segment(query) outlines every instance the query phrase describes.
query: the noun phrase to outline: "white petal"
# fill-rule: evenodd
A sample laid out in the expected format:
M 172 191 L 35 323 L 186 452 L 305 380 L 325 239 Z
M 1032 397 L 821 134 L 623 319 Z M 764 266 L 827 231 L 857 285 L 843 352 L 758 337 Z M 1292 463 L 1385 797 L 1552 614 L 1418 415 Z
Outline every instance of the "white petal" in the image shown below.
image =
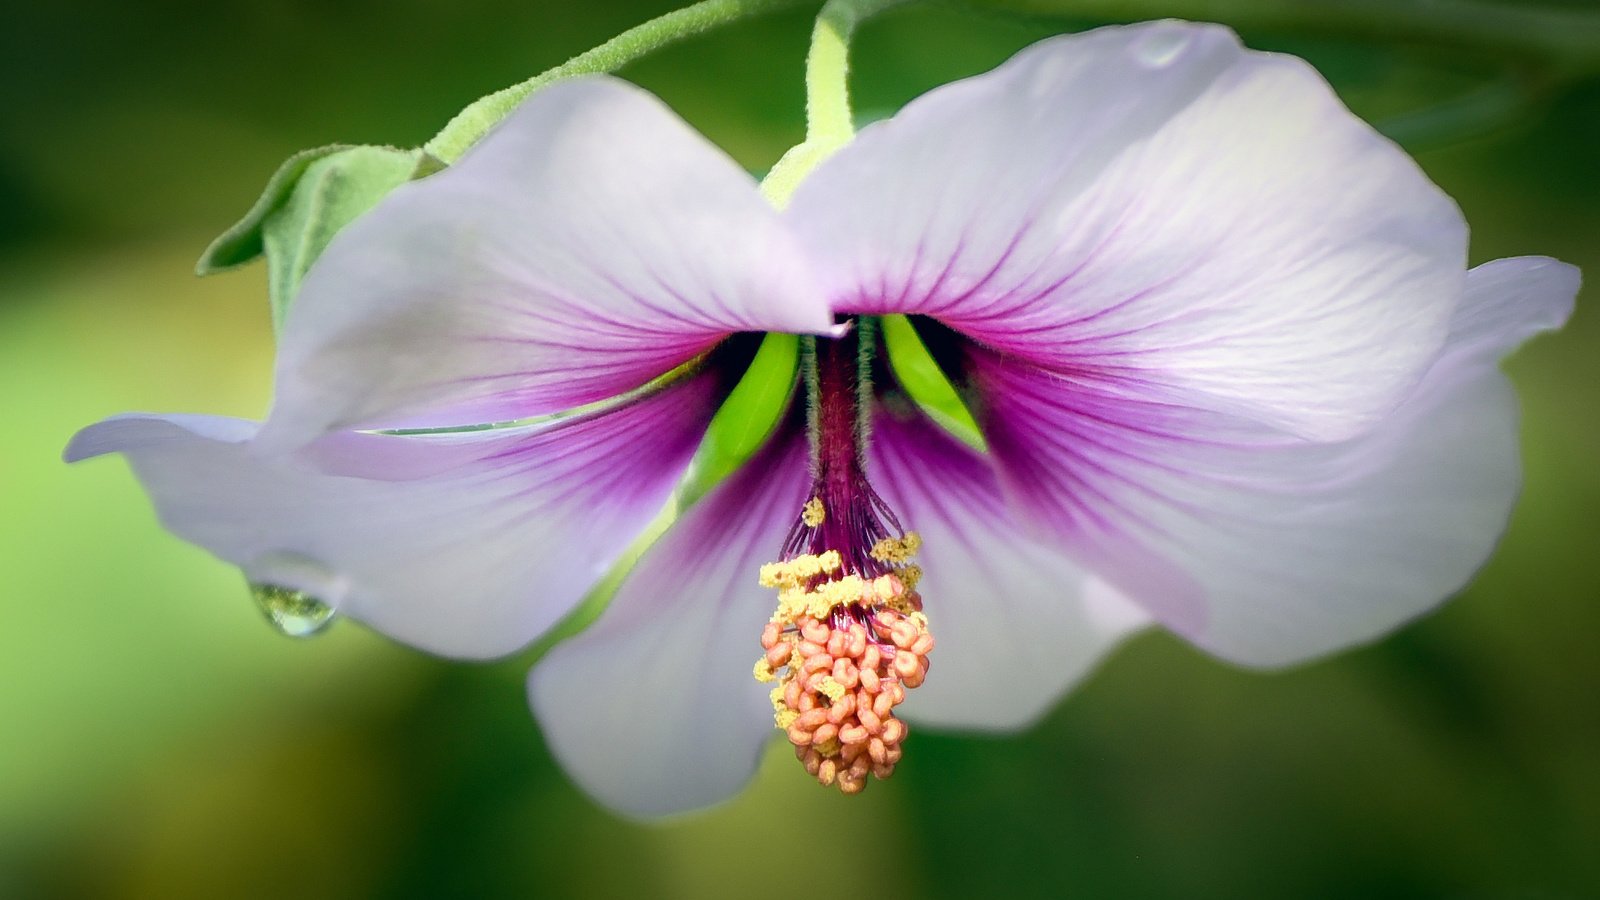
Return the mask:
M 1248 664 L 1278 666 L 1373 638 L 1430 609 L 1465 585 L 1492 551 L 1505 526 L 1520 483 L 1516 400 L 1506 379 L 1494 367 L 1497 356 L 1538 330 L 1557 327 L 1571 308 L 1577 271 L 1549 260 L 1505 260 L 1474 270 L 1445 351 L 1415 393 L 1373 431 L 1350 441 L 1318 445 L 1241 422 L 1207 421 L 1169 410 L 1132 407 L 1089 397 L 1067 381 L 1047 382 L 991 359 L 978 364 L 988 392 L 991 446 L 1015 499 L 1168 626 L 1220 656 Z
M 529 700 L 555 756 L 578 785 L 606 806 L 633 816 L 660 816 L 710 805 L 733 795 L 754 774 L 762 747 L 775 731 L 768 687 L 753 679 L 752 666 L 761 656 L 760 634 L 772 612 L 776 598 L 758 583 L 759 566 L 774 559 L 804 500 L 809 479 L 804 438 L 797 430 L 780 438 L 688 512 L 646 553 L 594 626 L 558 646 L 535 667 L 529 678 Z
M 1033 46 L 993 72 L 938 89 L 863 133 L 802 183 L 787 213 L 826 273 L 835 310 L 929 314 L 992 348 L 1079 379 L 1109 382 L 1147 399 L 1237 415 L 1322 441 L 1350 437 L 1373 425 L 1412 389 L 1437 352 L 1462 289 L 1467 230 L 1457 209 L 1401 151 L 1347 111 L 1316 72 L 1297 58 L 1244 50 L 1226 28 L 1168 21 L 1058 37 Z
M 399 188 L 338 235 L 310 272 L 289 316 L 278 366 L 278 398 L 262 437 L 271 446 L 298 444 L 340 427 L 459 425 L 501 421 L 557 411 L 623 393 L 696 356 L 733 331 L 825 332 L 833 318 L 799 260 L 794 242 L 749 175 L 650 95 L 615 79 L 593 78 L 562 83 L 536 93 L 451 169 Z
M 904 709 L 913 721 L 947 727 L 994 730 L 1024 728 L 1042 715 L 1128 633 L 1149 623 L 1149 615 L 1060 552 L 1029 535 L 1011 519 L 989 463 L 921 417 L 878 416 L 872 443 L 872 477 L 905 526 L 923 536 L 923 550 L 917 561 L 926 573 L 919 589 L 936 643 L 927 680 L 908 694 Z
M 1570 316 L 1581 279 L 1578 268 L 1547 257 L 1518 257 L 1495 260 L 1476 267 L 1468 275 L 1468 296 L 1452 321 L 1443 364 L 1493 363 L 1536 334 L 1559 329 Z
M 569 612 L 662 507 L 702 434 L 712 411 L 713 386 L 700 379 L 603 416 L 563 422 L 555 427 L 421 437 L 363 434 L 337 434 L 310 446 L 298 459 L 262 456 L 251 443 L 256 423 L 200 416 L 125 416 L 83 430 L 66 452 L 70 461 L 113 451 L 126 454 L 170 531 L 243 568 L 248 579 L 311 593 L 351 617 L 424 650 L 453 656 L 490 657 L 513 652 Z

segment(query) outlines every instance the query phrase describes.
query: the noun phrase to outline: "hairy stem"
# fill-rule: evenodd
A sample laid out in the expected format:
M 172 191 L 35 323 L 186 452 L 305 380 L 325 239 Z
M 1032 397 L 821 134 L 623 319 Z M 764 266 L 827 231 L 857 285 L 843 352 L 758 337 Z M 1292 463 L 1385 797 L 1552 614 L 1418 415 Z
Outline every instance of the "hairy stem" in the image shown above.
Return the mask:
M 763 193 L 778 207 L 784 206 L 803 178 L 827 157 L 849 142 L 854 135 L 854 125 L 848 87 L 850 43 L 858 26 L 874 15 L 911 0 L 828 0 L 816 19 L 806 65 L 807 133 L 804 141 L 787 152 L 775 165 L 762 184 Z
M 718 27 L 761 14 L 803 4 L 807 0 L 702 0 L 689 6 L 663 15 L 634 27 L 562 64 L 520 83 L 480 98 L 458 113 L 422 149 L 442 163 L 452 163 L 531 93 L 549 84 L 578 75 L 610 72 L 675 42 L 710 31 Z

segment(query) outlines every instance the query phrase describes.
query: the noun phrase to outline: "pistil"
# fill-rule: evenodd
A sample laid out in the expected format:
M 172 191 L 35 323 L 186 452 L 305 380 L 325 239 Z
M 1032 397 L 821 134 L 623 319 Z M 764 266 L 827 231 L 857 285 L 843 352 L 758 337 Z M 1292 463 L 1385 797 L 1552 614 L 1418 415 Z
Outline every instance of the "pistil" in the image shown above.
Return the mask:
M 867 404 L 870 386 L 862 356 L 863 330 L 859 325 L 839 339 L 819 339 L 807 360 L 813 487 L 785 541 L 779 561 L 762 567 L 760 583 L 779 592 L 777 610 L 760 636 L 764 654 L 754 666 L 757 680 L 776 683 L 771 693 L 776 726 L 785 733 L 808 772 L 824 785 L 835 785 L 846 794 L 863 791 L 869 774 L 881 779 L 893 774 L 908 728 L 892 711 L 925 679 L 933 642 L 916 588 L 922 571 L 911 561 L 921 544 L 917 533 L 905 531 L 886 502 L 873 490 L 866 473 Z

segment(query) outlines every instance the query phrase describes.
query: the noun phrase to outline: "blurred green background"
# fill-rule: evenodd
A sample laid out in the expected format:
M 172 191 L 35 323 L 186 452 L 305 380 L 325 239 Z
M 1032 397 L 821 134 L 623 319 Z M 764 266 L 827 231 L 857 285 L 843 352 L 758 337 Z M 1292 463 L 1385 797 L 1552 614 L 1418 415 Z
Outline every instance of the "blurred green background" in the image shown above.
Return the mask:
M 749 791 L 727 806 L 661 827 L 623 823 L 591 805 L 554 766 L 524 705 L 521 664 L 463 665 L 426 658 L 345 622 L 307 643 L 276 635 L 252 607 L 236 572 L 162 532 L 125 465 L 112 459 L 67 469 L 57 453 L 77 426 L 128 409 L 260 415 L 268 398 L 271 346 L 262 267 L 199 281 L 189 272 L 203 244 L 245 210 L 277 163 L 296 149 L 334 141 L 418 145 L 460 107 L 672 6 L 659 0 L 597 4 L 290 0 L 222 4 L 89 1 L 9 7 L 0 41 L 0 391 L 8 424 L 0 436 L 0 897 L 162 898 L 539 896 L 798 897 L 784 880 L 881 899 L 927 896 L 1378 897 L 1600 897 L 1600 315 L 1582 307 L 1567 331 L 1532 344 L 1509 365 L 1525 402 L 1526 492 L 1502 548 L 1472 588 L 1439 612 L 1370 647 L 1277 675 L 1233 670 L 1160 633 L 1137 637 L 1034 731 L 1000 740 L 918 732 L 897 776 L 852 800 L 815 788 L 779 749 Z M 1473 259 L 1546 252 L 1600 273 L 1600 81 L 1573 79 L 1536 92 L 1496 128 L 1467 140 L 1408 124 L 1425 169 L 1462 204 L 1474 230 Z M 667 51 L 627 71 L 756 171 L 799 138 L 807 12 L 777 14 Z M 938 83 L 988 68 L 1061 24 L 982 17 L 941 8 L 900 10 L 867 27 L 859 45 L 857 89 L 862 110 L 888 110 Z M 1311 57 L 1359 113 L 1381 121 L 1470 93 L 1501 65 L 1481 54 L 1245 30 L 1248 42 Z M 840 883 L 819 874 L 854 860 L 871 862 Z

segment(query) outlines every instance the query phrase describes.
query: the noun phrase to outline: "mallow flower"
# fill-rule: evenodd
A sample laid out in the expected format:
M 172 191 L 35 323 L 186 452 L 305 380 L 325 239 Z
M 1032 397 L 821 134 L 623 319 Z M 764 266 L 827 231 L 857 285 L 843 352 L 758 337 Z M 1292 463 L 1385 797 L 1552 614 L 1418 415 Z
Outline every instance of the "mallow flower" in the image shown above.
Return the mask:
M 274 406 L 264 423 L 200 416 L 125 415 L 86 428 L 66 456 L 125 454 L 172 532 L 241 567 L 253 583 L 312 595 L 389 636 L 438 654 L 489 658 L 511 653 L 547 631 L 600 580 L 672 497 L 711 419 L 767 331 L 811 335 L 792 407 L 753 458 L 686 510 L 637 560 L 596 622 L 543 657 L 529 676 L 530 702 L 559 761 L 600 802 L 635 815 L 663 814 L 720 801 L 749 778 L 775 721 L 812 775 L 849 793 L 894 770 L 910 722 L 983 731 L 1025 727 L 1128 633 L 1154 623 L 1235 664 L 1278 667 L 1371 639 L 1431 608 L 1470 580 L 1502 533 L 1519 484 L 1516 401 L 1497 361 L 1531 335 L 1563 324 L 1579 282 L 1575 268 L 1544 258 L 1505 259 L 1466 269 L 1467 230 L 1458 208 L 1397 148 L 1351 114 L 1304 61 L 1244 49 L 1226 28 L 1164 21 L 1043 40 L 989 73 L 936 89 L 861 134 L 807 176 L 782 211 L 762 198 L 752 178 L 646 93 L 609 77 L 570 81 L 537 93 L 453 168 L 400 188 L 337 236 L 306 278 L 280 339 Z M 905 316 L 982 430 L 981 446 L 957 439 L 911 398 L 881 349 L 880 316 Z

